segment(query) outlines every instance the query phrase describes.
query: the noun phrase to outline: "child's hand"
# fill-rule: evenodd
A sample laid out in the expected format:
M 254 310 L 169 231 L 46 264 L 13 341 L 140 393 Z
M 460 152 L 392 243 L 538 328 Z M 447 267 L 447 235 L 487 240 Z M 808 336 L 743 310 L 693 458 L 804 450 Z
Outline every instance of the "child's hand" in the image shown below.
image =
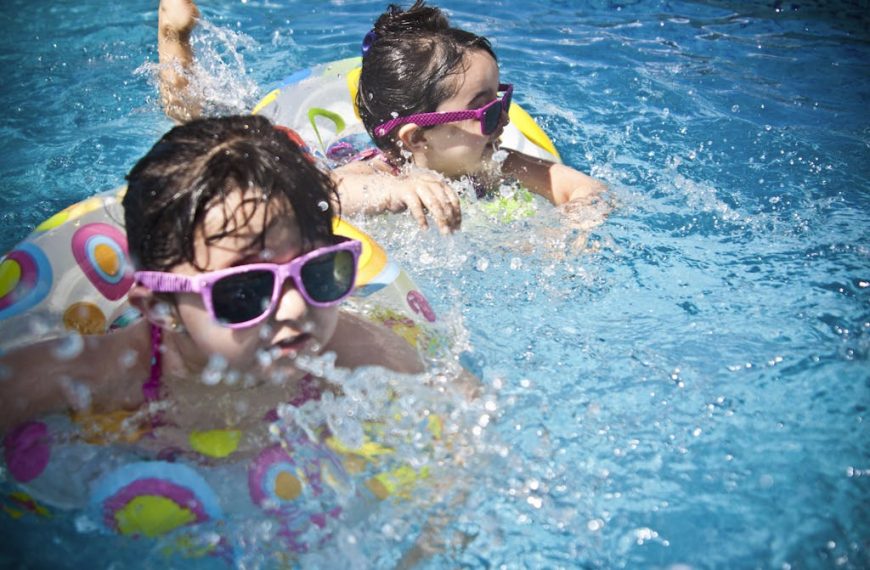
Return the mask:
M 577 236 L 572 246 L 577 250 L 597 250 L 597 244 L 588 244 L 588 238 L 590 231 L 602 224 L 613 207 L 604 197 L 597 197 L 590 199 L 584 198 L 572 200 L 563 204 L 559 208 L 563 216 L 563 222 L 565 227 L 577 230 Z
M 451 233 L 461 227 L 461 208 L 457 192 L 444 181 L 444 179 L 434 173 L 426 172 L 416 172 L 410 176 L 384 177 L 382 190 L 386 193 L 386 209 L 394 213 L 409 210 L 421 228 L 428 228 L 427 214 L 432 218 L 442 234 Z
M 190 33 L 200 15 L 198 8 L 192 0 L 161 0 L 159 7 L 159 23 L 161 30 L 169 34 L 173 34 L 177 37 L 186 35 Z
M 382 161 L 356 161 L 331 171 L 338 190 L 340 207 L 343 214 L 360 214 L 374 215 L 386 212 L 396 213 L 408 210 L 422 228 L 428 228 L 427 214 L 433 220 L 443 234 L 448 234 L 461 227 L 461 209 L 457 192 L 449 186 L 446 180 L 435 172 L 421 169 L 412 169 L 409 173 L 395 174 Z
M 190 72 L 194 58 L 190 42 L 190 35 L 200 14 L 193 0 L 161 0 L 158 12 L 158 50 L 160 66 L 159 72 L 161 101 L 166 115 L 180 124 L 199 116 L 201 112 L 201 101 L 191 96 L 188 89 Z

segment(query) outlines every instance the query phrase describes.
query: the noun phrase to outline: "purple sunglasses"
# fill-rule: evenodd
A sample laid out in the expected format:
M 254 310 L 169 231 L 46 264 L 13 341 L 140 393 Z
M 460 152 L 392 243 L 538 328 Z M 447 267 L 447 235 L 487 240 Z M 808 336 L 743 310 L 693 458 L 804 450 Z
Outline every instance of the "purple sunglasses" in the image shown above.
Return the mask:
M 513 88 L 513 84 L 499 84 L 498 91 L 503 94 L 501 98 L 497 98 L 480 108 L 471 110 L 423 113 L 396 118 L 381 124 L 374 129 L 375 135 L 381 138 L 389 133 L 396 127 L 403 124 L 414 123 L 423 127 L 427 127 L 447 123 L 472 119 L 480 120 L 481 134 L 488 136 L 493 133 L 499 126 L 502 112 L 508 112 L 510 106 Z
M 234 330 L 253 326 L 263 321 L 274 311 L 282 292 L 286 279 L 291 278 L 296 288 L 308 304 L 317 307 L 329 307 L 337 304 L 352 292 L 362 246 L 359 241 L 347 239 L 335 245 L 315 249 L 284 264 L 259 263 L 242 265 L 192 276 L 180 275 L 167 272 L 148 271 L 134 272 L 134 280 L 155 292 L 172 293 L 188 292 L 200 294 L 208 311 L 215 321 Z

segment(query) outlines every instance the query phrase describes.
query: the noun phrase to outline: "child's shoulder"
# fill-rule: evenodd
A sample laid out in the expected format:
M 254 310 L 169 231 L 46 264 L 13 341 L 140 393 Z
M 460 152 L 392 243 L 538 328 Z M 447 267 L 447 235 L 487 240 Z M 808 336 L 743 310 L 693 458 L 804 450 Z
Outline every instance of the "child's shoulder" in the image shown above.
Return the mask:
M 385 326 L 341 310 L 336 331 L 326 349 L 336 352 L 336 365 L 348 368 L 356 368 L 364 366 L 381 366 L 402 373 L 418 373 L 423 371 L 423 365 L 417 351 L 403 338 Z

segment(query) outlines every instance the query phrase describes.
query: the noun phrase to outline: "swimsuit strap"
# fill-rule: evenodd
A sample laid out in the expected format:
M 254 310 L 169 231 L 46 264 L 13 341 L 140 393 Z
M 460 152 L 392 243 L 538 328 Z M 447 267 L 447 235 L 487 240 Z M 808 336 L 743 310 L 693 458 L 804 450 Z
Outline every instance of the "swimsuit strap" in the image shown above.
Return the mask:
M 161 358 L 162 336 L 162 329 L 151 323 L 151 362 L 149 379 L 142 387 L 143 394 L 146 402 L 156 401 L 159 397 L 161 374 Z
M 385 154 L 379 148 L 368 148 L 354 155 L 348 162 L 366 161 L 374 158 L 378 158 L 389 166 L 392 175 L 398 175 L 401 173 L 401 169 L 391 162 Z

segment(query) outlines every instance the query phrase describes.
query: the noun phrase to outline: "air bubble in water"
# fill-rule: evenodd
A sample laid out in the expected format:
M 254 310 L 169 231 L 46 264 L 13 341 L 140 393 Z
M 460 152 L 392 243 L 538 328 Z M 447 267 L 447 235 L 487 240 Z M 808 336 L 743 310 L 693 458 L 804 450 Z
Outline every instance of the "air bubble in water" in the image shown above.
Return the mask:
M 99 527 L 91 518 L 85 515 L 81 515 L 75 518 L 74 523 L 76 531 L 81 534 L 90 533 L 97 531 Z
M 223 374 L 228 365 L 226 358 L 221 355 L 214 354 L 209 357 L 209 360 L 202 374 L 202 382 L 207 385 L 213 386 L 218 384 L 223 377 Z
M 130 349 L 123 352 L 119 358 L 119 362 L 123 368 L 128 369 L 132 368 L 135 364 L 138 358 L 138 352 L 134 350 Z
M 489 265 L 489 260 L 483 257 L 476 259 L 475 268 L 477 271 L 484 272 L 488 269 Z
M 171 317 L 171 306 L 167 303 L 162 301 L 155 304 L 153 309 L 153 313 L 156 318 L 167 318 Z
M 61 378 L 61 385 L 73 410 L 86 410 L 91 407 L 92 395 L 89 387 L 82 383 L 74 380 L 68 377 Z
M 267 350 L 258 350 L 256 354 L 256 358 L 258 363 L 261 367 L 265 368 L 271 365 L 273 360 L 272 356 L 271 351 Z
M 508 156 L 508 152 L 504 149 L 500 149 L 493 153 L 492 158 L 493 162 L 501 164 L 506 160 Z
M 46 320 L 39 317 L 35 317 L 30 320 L 29 325 L 30 330 L 33 336 L 37 337 L 41 337 L 48 333 L 50 326 Z
M 84 347 L 84 341 L 82 336 L 77 333 L 73 333 L 63 338 L 53 347 L 52 353 L 58 360 L 70 360 L 80 355 Z

